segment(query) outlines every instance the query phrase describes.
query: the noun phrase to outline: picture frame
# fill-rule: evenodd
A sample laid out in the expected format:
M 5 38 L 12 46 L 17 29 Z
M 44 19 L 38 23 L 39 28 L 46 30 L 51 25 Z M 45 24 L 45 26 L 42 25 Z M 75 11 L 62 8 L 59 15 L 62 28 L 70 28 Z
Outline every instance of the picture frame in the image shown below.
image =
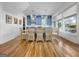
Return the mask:
M 14 24 L 18 24 L 18 18 L 14 17 Z
M 6 15 L 6 23 L 8 24 L 12 24 L 12 16 L 8 15 Z

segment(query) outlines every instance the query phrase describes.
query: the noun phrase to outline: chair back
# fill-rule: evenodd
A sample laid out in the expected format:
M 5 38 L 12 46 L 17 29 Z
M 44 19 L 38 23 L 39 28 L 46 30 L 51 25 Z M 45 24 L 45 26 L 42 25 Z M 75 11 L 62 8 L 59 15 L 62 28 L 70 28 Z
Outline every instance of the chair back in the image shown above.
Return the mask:
M 53 29 L 52 28 L 48 28 L 46 32 L 48 35 L 52 35 Z
M 29 34 L 34 34 L 34 29 L 31 28 L 28 30 Z

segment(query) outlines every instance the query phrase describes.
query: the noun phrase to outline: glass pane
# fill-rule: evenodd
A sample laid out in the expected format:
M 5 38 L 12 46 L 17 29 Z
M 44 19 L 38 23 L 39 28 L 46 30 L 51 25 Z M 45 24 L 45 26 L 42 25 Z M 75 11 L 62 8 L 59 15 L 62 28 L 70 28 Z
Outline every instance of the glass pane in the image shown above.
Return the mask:
M 64 21 L 65 25 L 65 31 L 72 32 L 70 33 L 75 33 L 76 31 L 76 16 L 71 16 L 70 18 L 69 16 L 65 22 Z
M 35 20 L 36 24 L 37 25 L 41 25 L 42 19 L 40 15 L 36 16 Z
M 31 25 L 31 16 L 29 14 L 27 17 L 27 25 Z
M 28 15 L 27 18 L 27 25 L 31 26 L 35 25 L 34 26 L 40 25 L 45 27 L 48 26 L 52 26 L 52 22 L 53 24 L 52 20 L 52 16 L 50 15 Z
M 48 16 L 47 21 L 47 25 L 52 25 L 52 16 Z

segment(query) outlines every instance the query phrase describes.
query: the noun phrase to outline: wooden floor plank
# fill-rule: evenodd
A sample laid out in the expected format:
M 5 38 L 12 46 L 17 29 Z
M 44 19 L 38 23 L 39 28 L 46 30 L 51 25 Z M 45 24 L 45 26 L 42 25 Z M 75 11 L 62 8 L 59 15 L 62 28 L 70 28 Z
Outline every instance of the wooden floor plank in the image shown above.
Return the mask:
M 4 54 L 11 57 L 11 56 L 16 57 L 65 57 L 72 56 L 70 57 L 79 56 L 79 45 L 77 44 L 75 44 L 58 36 L 53 36 L 52 39 L 53 37 L 52 41 L 45 42 L 47 41 L 41 42 L 43 41 L 39 42 L 34 41 L 32 42 L 26 42 L 26 40 L 21 40 L 20 37 L 15 38 L 15 39 L 8 42 L 4 44 L 0 45 L 0 54 Z

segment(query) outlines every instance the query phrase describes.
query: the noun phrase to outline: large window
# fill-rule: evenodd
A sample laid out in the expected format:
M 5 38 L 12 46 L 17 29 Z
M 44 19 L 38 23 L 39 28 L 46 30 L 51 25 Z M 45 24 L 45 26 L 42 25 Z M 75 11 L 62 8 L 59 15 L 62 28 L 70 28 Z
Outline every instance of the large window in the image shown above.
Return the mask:
M 27 17 L 27 25 L 31 25 L 31 16 L 29 14 Z
M 47 25 L 51 26 L 52 24 L 52 16 L 47 16 Z
M 47 20 L 46 22 L 47 17 L 48 16 L 44 15 L 42 17 L 42 26 L 46 26 L 47 24 Z
M 37 17 L 36 15 L 35 22 L 36 25 L 41 25 L 42 19 L 42 18 L 39 14 Z
M 42 26 L 52 26 L 52 16 L 50 15 L 28 15 L 27 18 L 27 25 L 33 26 L 31 25 L 37 26 L 41 25 Z
M 66 33 L 67 32 L 76 33 L 76 29 L 77 31 L 76 26 L 77 28 L 76 19 L 76 15 L 68 17 L 64 20 L 65 28 Z

